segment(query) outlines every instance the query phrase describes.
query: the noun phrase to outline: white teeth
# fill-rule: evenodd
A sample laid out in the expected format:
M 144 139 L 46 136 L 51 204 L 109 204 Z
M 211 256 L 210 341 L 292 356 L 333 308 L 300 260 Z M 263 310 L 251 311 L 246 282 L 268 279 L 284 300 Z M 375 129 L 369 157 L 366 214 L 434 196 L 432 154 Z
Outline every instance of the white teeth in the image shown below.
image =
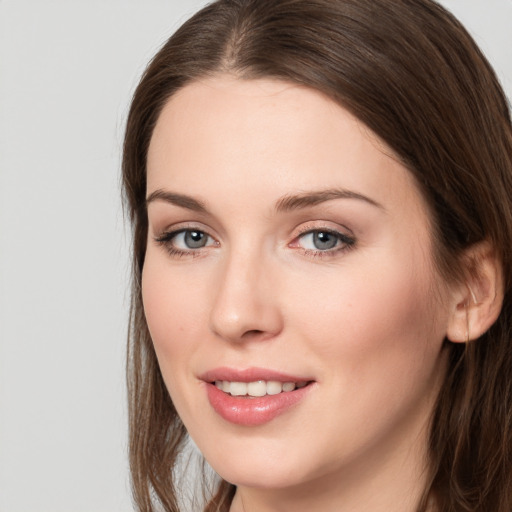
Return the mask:
M 282 387 L 284 392 L 292 391 L 296 388 L 295 383 L 291 382 L 285 382 Z
M 248 392 L 248 385 L 247 383 L 239 382 L 231 382 L 229 391 L 232 396 L 243 396 L 247 394 Z
M 215 386 L 219 389 L 234 396 L 242 396 L 261 397 L 267 395 L 276 395 L 282 392 L 291 392 L 297 388 L 301 388 L 307 385 L 307 382 L 301 382 L 297 383 L 293 382 L 266 381 L 260 380 L 247 383 L 243 382 L 219 381 L 215 381 Z
M 275 395 L 280 393 L 283 391 L 283 387 L 281 382 L 277 381 L 271 381 L 267 382 L 267 394 L 271 395 Z
M 247 388 L 247 394 L 251 396 L 259 397 L 264 396 L 267 394 L 267 385 L 265 381 L 255 381 L 257 382 L 252 382 L 248 383 Z

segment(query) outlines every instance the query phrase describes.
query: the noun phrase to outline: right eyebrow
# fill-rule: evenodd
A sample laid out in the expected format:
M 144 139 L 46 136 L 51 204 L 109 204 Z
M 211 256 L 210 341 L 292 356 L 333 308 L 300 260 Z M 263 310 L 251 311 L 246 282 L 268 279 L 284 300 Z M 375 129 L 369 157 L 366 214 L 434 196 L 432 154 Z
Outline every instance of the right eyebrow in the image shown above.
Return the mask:
M 276 203 L 276 211 L 291 211 L 300 209 L 315 205 L 336 199 L 354 199 L 362 201 L 385 211 L 385 208 L 379 203 L 371 198 L 357 192 L 345 189 L 329 189 L 325 190 L 309 192 L 296 195 L 284 196 Z
M 189 196 L 172 192 L 162 189 L 157 189 L 150 194 L 146 199 L 146 207 L 152 202 L 159 200 L 184 208 L 201 213 L 209 213 L 203 203 Z

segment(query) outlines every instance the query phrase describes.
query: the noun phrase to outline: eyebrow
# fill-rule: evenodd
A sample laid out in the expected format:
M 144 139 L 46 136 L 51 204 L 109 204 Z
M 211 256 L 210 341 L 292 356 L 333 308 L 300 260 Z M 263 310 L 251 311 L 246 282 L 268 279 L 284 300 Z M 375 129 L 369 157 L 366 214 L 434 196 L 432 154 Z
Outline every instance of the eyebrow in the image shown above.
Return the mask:
M 152 202 L 159 200 L 187 209 L 201 213 L 208 213 L 204 203 L 189 196 L 168 191 L 161 189 L 157 189 L 146 198 L 146 207 Z
M 356 192 L 344 189 L 329 189 L 324 190 L 284 196 L 277 201 L 275 207 L 275 212 L 288 212 L 314 206 L 321 203 L 337 199 L 353 199 L 360 200 L 380 209 L 386 210 L 381 204 L 366 196 Z M 204 203 L 190 196 L 168 191 L 161 189 L 157 189 L 146 198 L 146 207 L 152 202 L 159 200 L 187 209 L 200 213 L 207 214 L 208 211 Z
M 366 196 L 356 192 L 344 189 L 329 189 L 313 192 L 308 192 L 300 194 L 284 196 L 277 202 L 275 208 L 277 212 L 286 212 L 305 208 L 336 199 L 354 199 L 363 201 L 382 210 L 386 210 L 380 203 Z

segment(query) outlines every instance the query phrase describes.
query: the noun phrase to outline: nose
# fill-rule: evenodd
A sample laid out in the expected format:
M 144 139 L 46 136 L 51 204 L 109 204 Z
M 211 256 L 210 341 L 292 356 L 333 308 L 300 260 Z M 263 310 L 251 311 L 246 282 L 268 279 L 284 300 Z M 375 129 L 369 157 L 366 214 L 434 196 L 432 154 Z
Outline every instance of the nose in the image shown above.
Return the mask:
M 226 260 L 218 281 L 219 285 L 211 311 L 211 330 L 218 336 L 230 342 L 246 342 L 252 340 L 266 340 L 277 336 L 283 328 L 283 317 L 279 302 L 277 280 L 273 278 L 275 271 L 270 265 L 266 265 L 260 255 L 256 254 L 250 256 L 246 254 L 230 255 Z

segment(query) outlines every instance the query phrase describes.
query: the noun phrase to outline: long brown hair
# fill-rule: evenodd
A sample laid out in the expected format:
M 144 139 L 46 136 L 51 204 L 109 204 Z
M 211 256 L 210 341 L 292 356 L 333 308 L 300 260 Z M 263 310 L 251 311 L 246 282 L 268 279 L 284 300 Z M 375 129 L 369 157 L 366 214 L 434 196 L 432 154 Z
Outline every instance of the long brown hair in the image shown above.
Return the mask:
M 192 17 L 168 41 L 150 63 L 134 95 L 126 129 L 123 166 L 124 192 L 133 228 L 133 287 L 127 370 L 128 376 L 130 431 L 130 459 L 134 497 L 140 511 L 153 511 L 156 502 L 167 511 L 179 511 L 173 468 L 187 435 L 164 385 L 145 320 L 140 285 L 147 238 L 146 187 L 146 156 L 152 133 L 163 106 L 176 91 L 195 80 L 220 73 L 230 73 L 242 79 L 271 77 L 317 89 L 347 108 L 383 140 L 415 177 L 430 207 L 433 220 L 436 263 L 445 280 L 463 279 L 458 263 L 465 248 L 487 239 L 503 264 L 505 296 L 502 311 L 495 325 L 478 340 L 465 344 L 446 343 L 450 353 L 448 370 L 433 414 L 429 446 L 431 475 L 419 510 L 425 510 L 430 500 L 440 512 L 457 511 L 508 512 L 512 511 L 512 405 L 511 286 L 512 280 L 512 133 L 509 106 L 491 67 L 459 21 L 432 0 L 217 0 Z M 235 488 L 223 481 L 205 510 L 228 511 Z

